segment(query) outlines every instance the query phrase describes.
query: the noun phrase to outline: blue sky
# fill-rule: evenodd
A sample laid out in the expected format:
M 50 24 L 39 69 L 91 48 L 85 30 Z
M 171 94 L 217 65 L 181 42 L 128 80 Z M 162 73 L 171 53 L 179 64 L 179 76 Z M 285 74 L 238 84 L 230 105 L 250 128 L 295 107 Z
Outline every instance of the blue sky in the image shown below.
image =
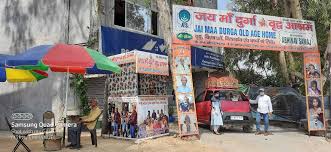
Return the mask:
M 218 7 L 216 7 L 220 10 L 227 10 L 226 5 L 227 7 L 227 4 L 232 0 L 217 0 L 217 3 Z

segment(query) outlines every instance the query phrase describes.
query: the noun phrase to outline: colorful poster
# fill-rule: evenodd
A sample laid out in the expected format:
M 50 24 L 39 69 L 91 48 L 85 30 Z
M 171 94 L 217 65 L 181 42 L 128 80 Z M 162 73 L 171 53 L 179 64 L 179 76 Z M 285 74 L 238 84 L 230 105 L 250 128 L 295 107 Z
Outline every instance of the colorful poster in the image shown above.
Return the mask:
M 325 122 L 324 105 L 323 90 L 322 81 L 320 76 L 321 74 L 320 57 L 320 53 L 304 53 L 304 66 L 305 70 L 304 71 L 306 85 L 306 100 L 307 112 L 308 128 L 309 132 L 312 131 L 321 130 L 325 130 Z
M 146 52 L 135 50 L 129 52 L 107 57 L 117 64 L 121 65 L 123 64 L 134 63 L 136 67 L 136 73 L 147 74 L 159 75 L 163 75 L 167 76 L 169 75 L 168 56 Z
M 111 110 L 110 116 L 109 120 L 111 124 L 113 129 L 111 134 L 114 136 L 118 136 L 126 138 L 144 138 L 169 133 L 168 108 L 168 96 L 138 96 L 134 97 L 109 97 L 108 100 Z M 136 110 L 137 114 L 137 125 L 134 131 L 134 137 L 131 137 L 129 121 L 134 109 Z M 117 116 L 120 118 L 116 119 L 116 112 L 120 113 Z
M 313 21 L 295 19 L 271 16 L 255 14 L 227 11 L 185 6 L 173 5 L 173 43 L 180 44 L 188 44 L 198 46 L 214 46 L 234 48 L 268 50 L 302 52 L 310 52 L 318 50 L 315 27 L 315 25 Z
M 188 45 L 183 45 L 173 44 L 173 53 L 172 51 L 173 56 L 172 63 L 174 87 L 176 100 L 178 118 L 179 134 L 180 136 L 193 135 L 197 135 L 199 134 L 197 121 L 194 94 L 192 77 L 191 66 L 191 47 Z
M 138 138 L 143 138 L 160 135 L 162 134 L 169 133 L 168 116 L 168 97 L 166 96 L 139 96 L 138 101 L 137 107 L 138 111 Z
M 140 51 L 135 51 L 136 59 L 136 73 L 148 74 L 159 75 L 164 75 L 168 76 L 169 75 L 168 56 L 156 54 Z
M 112 60 L 115 63 L 119 65 L 124 64 L 130 63 L 134 63 L 135 61 L 135 52 L 133 51 L 129 52 L 116 55 L 111 56 L 107 57 Z

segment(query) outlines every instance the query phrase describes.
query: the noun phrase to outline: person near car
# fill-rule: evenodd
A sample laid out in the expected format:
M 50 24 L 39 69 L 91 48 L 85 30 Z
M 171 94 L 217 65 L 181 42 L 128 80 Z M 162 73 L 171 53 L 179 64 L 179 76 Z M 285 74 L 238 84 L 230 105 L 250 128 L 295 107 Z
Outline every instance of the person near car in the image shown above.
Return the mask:
M 222 116 L 220 105 L 221 105 L 220 93 L 218 92 L 216 92 L 212 98 L 211 100 L 212 102 L 212 107 L 211 122 L 211 126 L 214 133 L 219 135 L 220 133 L 218 131 L 220 127 L 221 126 L 223 125 L 223 121 Z
M 271 99 L 267 94 L 266 96 L 264 89 L 262 88 L 258 90 L 259 94 L 256 99 L 257 100 L 250 100 L 250 103 L 253 104 L 258 104 L 258 106 L 256 116 L 256 135 L 258 135 L 263 134 L 260 129 L 260 125 L 261 117 L 261 115 L 264 121 L 264 136 L 271 135 L 273 134 L 268 130 L 269 128 L 269 118 L 272 114 L 273 110 L 272 106 Z

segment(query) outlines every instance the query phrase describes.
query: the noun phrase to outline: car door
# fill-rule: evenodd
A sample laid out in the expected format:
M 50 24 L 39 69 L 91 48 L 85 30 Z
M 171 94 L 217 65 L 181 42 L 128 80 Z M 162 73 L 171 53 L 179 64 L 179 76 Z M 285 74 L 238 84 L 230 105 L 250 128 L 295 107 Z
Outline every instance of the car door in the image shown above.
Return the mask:
M 196 105 L 196 110 L 198 122 L 203 123 L 204 123 L 203 120 L 203 114 L 204 116 L 203 112 L 204 114 L 203 110 L 204 106 L 203 107 L 204 103 L 204 100 L 203 100 L 205 96 L 206 91 L 205 93 L 205 91 L 203 92 L 197 96 L 196 101 L 195 99 Z
M 200 121 L 198 121 L 206 124 L 210 124 L 211 108 L 211 99 L 213 95 L 213 91 L 211 90 L 207 90 L 205 93 L 203 100 L 203 101 L 197 103 L 197 104 L 199 107 L 199 112 L 197 111 L 199 114 L 198 116 Z

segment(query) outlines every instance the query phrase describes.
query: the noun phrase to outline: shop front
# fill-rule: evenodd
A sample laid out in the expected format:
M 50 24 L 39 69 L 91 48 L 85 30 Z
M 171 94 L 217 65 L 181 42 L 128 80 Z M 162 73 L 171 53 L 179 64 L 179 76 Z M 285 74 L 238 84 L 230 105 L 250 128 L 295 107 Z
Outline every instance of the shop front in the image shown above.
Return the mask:
M 108 102 L 109 108 L 108 112 L 109 117 L 108 119 L 110 131 L 109 136 L 119 138 L 130 138 L 139 139 L 163 135 L 167 135 L 169 131 L 168 126 L 168 120 L 169 116 L 168 105 L 167 87 L 169 80 L 168 74 L 169 76 L 168 56 L 157 54 L 135 50 L 132 51 L 108 57 L 114 62 L 120 65 L 122 69 L 122 73 L 118 74 L 111 74 L 108 78 Z

